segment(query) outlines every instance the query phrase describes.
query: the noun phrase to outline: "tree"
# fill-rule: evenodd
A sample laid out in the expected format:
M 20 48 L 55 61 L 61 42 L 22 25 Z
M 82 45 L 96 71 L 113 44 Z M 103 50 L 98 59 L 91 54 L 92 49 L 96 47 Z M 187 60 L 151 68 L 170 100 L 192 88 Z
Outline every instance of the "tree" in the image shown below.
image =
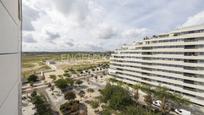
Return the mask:
M 144 96 L 144 101 L 146 102 L 147 106 L 150 106 L 151 105 L 153 100 L 152 101 L 152 97 L 151 94 L 148 94 Z
M 32 97 L 31 100 L 34 105 L 35 103 L 36 110 L 37 110 L 35 114 L 36 115 L 51 115 L 52 113 L 51 114 L 52 111 L 49 104 L 47 102 L 45 98 L 46 97 L 44 97 L 40 95 L 36 95 Z
M 129 106 L 127 107 L 126 107 L 124 111 L 119 114 L 120 115 L 162 115 L 160 113 L 156 113 L 149 111 L 146 109 L 140 106 Z
M 166 113 L 168 108 L 166 103 L 168 99 L 172 98 L 173 95 L 169 92 L 168 93 L 168 89 L 165 87 L 158 86 L 155 91 L 155 93 L 156 97 L 160 99 L 161 100 L 161 104 L 160 109 L 163 114 L 165 114 Z
M 59 88 L 61 89 L 65 89 L 68 85 L 67 84 L 67 80 L 63 79 L 57 79 L 59 80 L 55 81 L 55 85 Z
M 139 98 L 139 93 L 137 89 L 136 92 L 134 94 L 134 98 L 136 101 L 137 103 Z
M 134 93 L 134 98 L 136 101 L 137 102 L 139 98 L 139 90 L 141 87 L 141 85 L 140 84 L 136 84 L 132 87 L 137 91 Z
M 65 99 L 69 100 L 73 100 L 77 97 L 76 96 L 74 92 L 66 92 L 64 96 Z
M 150 106 L 151 105 L 153 100 L 152 97 L 154 91 L 153 91 L 149 85 L 140 85 L 140 89 L 144 91 L 147 95 L 144 96 L 144 101 L 146 102 L 147 106 Z
M 38 76 L 37 76 L 34 74 L 33 74 L 29 76 L 27 80 L 28 80 L 29 83 L 33 83 L 38 81 Z
M 190 101 L 179 94 L 177 93 L 173 93 L 173 97 L 170 99 L 172 100 L 170 100 L 173 105 L 173 107 L 177 107 L 175 108 L 181 107 L 185 105 L 186 106 L 190 104 Z
M 130 105 L 132 102 L 131 96 L 130 95 L 128 91 L 123 88 L 119 86 L 115 86 L 113 85 L 107 84 L 105 88 L 102 91 L 101 89 L 102 99 L 105 102 L 109 102 L 109 106 L 112 108 L 116 110 L 118 110 L 125 107 L 126 106 Z

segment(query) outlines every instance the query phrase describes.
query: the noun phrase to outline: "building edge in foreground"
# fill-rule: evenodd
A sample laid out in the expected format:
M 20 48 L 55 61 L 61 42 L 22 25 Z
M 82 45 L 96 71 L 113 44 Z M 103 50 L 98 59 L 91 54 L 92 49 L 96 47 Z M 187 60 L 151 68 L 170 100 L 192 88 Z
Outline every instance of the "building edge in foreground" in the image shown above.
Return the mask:
M 21 11 L 21 0 L 0 0 L 0 69 L 0 100 L 0 115 L 21 115 L 21 81 L 20 83 L 21 77 L 21 26 Z
M 171 91 L 181 94 L 192 102 L 198 105 L 204 106 L 204 24 L 196 26 L 181 28 L 171 32 L 158 35 L 155 35 L 151 37 L 146 37 L 140 42 L 135 42 L 129 45 L 124 45 L 119 49 L 115 50 L 112 54 L 110 60 L 110 65 L 109 74 L 117 79 L 127 83 L 133 84 L 137 83 L 148 84 L 153 86 L 157 86 L 159 85 L 167 87 Z

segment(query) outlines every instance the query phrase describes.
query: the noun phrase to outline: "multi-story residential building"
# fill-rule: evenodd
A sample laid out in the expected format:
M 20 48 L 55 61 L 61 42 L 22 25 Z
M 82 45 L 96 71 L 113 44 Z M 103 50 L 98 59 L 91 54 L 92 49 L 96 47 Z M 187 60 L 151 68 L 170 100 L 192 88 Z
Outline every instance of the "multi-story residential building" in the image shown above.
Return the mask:
M 204 106 L 204 25 L 198 25 L 200 26 L 195 26 L 178 29 L 174 31 L 168 33 L 157 35 L 150 37 L 146 37 L 140 42 L 135 42 L 129 45 L 124 45 L 121 49 L 115 50 L 111 57 L 111 63 L 109 71 L 110 75 L 114 76 L 116 79 L 121 80 L 127 83 L 133 84 L 137 83 L 148 84 L 153 86 L 157 86 L 159 85 L 167 87 L 171 91 L 173 91 L 182 94 L 191 101 L 196 104 Z
M 0 0 L 0 115 L 16 115 L 21 114 L 21 107 L 20 109 L 21 97 L 20 92 L 21 86 L 20 82 L 21 68 L 21 38 L 21 0 Z

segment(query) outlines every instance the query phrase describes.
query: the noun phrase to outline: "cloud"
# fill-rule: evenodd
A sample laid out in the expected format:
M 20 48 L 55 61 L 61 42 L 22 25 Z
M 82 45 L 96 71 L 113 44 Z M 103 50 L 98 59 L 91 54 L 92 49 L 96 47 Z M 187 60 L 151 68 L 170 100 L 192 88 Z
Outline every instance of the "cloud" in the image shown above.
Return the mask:
M 90 44 L 85 44 L 89 47 L 87 48 L 91 50 L 89 51 L 94 51 L 100 50 L 98 51 L 103 51 L 103 47 L 102 47 L 98 45 Z M 98 50 L 96 50 L 96 49 L 97 49 Z
M 110 39 L 117 35 L 118 34 L 116 29 L 113 27 L 107 24 L 103 23 L 104 24 L 99 24 L 95 29 L 93 32 L 93 36 L 96 38 L 103 39 Z
M 23 0 L 23 12 L 24 18 L 23 25 L 23 41 L 29 38 L 24 35 L 30 35 L 35 42 L 31 43 L 27 42 L 23 42 L 23 51 L 93 51 L 107 51 L 113 50 L 119 47 L 123 44 L 141 40 L 145 36 L 154 34 L 158 34 L 163 32 L 167 32 L 172 30 L 179 25 L 181 25 L 188 20 L 188 17 L 192 17 L 199 12 L 204 10 L 203 7 L 204 0 L 189 0 L 187 3 L 186 0 L 164 0 L 148 1 L 148 3 L 143 0 Z M 198 17 L 198 21 L 199 19 L 202 17 Z
M 74 45 L 74 43 L 70 42 L 66 42 L 67 45 L 71 47 L 75 46 Z
M 38 41 L 34 40 L 34 39 L 32 35 L 33 34 L 30 34 L 22 36 L 24 37 L 23 42 L 28 43 L 36 43 Z
M 147 29 L 144 28 L 140 29 L 134 28 L 130 28 L 132 29 L 129 29 L 123 32 L 122 35 L 123 36 L 129 38 L 136 38 L 140 36 L 145 35 L 145 34 L 147 30 Z
M 85 20 L 85 19 L 87 16 L 89 12 L 89 7 L 88 9 L 89 5 L 88 7 L 89 0 L 88 1 L 82 0 L 57 0 L 59 1 L 53 0 L 53 2 L 54 4 L 57 9 L 58 10 L 63 14 L 66 16 L 74 17 L 76 20 L 81 21 Z
M 22 10 L 23 8 L 23 30 L 26 31 L 33 31 L 34 29 L 33 24 L 32 26 L 32 21 L 37 20 L 35 19 L 39 18 L 39 12 L 32 8 L 28 6 L 24 5 L 23 6 Z
M 189 17 L 187 21 L 181 26 L 183 27 L 191 26 L 195 25 L 204 24 L 204 11 L 202 11 L 198 13 L 193 16 Z
M 48 40 L 54 40 L 60 37 L 61 36 L 57 33 L 51 32 L 49 32 L 47 30 Z

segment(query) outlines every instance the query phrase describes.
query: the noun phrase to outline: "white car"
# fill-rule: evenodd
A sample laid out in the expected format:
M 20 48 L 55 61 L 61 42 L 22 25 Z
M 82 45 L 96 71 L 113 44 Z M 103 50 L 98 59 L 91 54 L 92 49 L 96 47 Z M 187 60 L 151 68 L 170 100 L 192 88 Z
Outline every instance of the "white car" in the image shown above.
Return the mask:
M 184 109 L 175 109 L 175 112 L 179 115 L 191 115 L 191 112 Z
M 158 107 L 162 106 L 161 105 L 161 101 L 159 100 L 155 100 L 157 101 L 153 101 L 152 105 Z

